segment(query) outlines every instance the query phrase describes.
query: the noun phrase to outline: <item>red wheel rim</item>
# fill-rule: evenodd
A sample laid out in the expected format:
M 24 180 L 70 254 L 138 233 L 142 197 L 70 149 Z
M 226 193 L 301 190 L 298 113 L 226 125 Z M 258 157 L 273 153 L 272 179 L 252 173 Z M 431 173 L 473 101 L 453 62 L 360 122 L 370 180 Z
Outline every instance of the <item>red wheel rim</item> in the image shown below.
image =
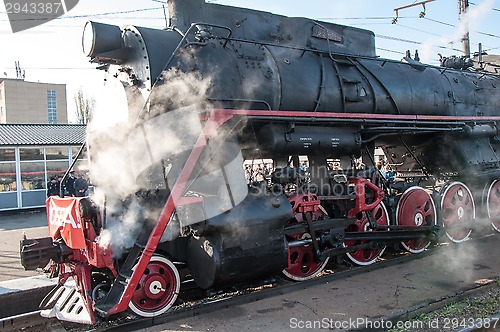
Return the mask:
M 307 280 L 315 277 L 322 271 L 328 262 L 329 258 L 324 261 L 316 261 L 315 257 L 313 244 L 308 244 L 297 247 L 289 247 L 288 252 L 289 261 L 288 263 L 288 267 L 282 271 L 283 274 L 292 280 L 301 281 Z M 287 236 L 287 241 L 303 240 L 312 236 L 308 233 L 304 233 Z M 312 219 L 317 220 L 325 214 L 322 209 L 320 209 L 314 213 Z M 303 222 L 303 218 L 301 213 L 296 213 L 295 218 L 298 223 Z M 289 200 L 294 204 L 294 196 Z
M 180 284 L 180 278 L 177 270 L 171 261 L 161 256 L 153 256 L 139 282 L 133 295 L 129 306 L 132 311 L 141 316 L 146 317 L 153 317 L 161 314 L 165 312 L 172 306 L 176 299 L 179 292 Z
M 397 206 L 396 215 L 396 221 L 398 225 L 407 226 L 428 226 L 435 225 L 436 219 L 436 211 L 434 203 L 430 195 L 421 187 L 409 187 L 403 194 Z M 427 238 L 420 238 L 418 239 L 401 242 L 402 246 L 407 250 L 413 253 L 420 253 L 431 244 Z
M 487 202 L 487 208 L 488 216 L 491 220 L 492 225 L 494 229 L 498 232 L 500 232 L 500 180 L 494 180 L 490 186 L 488 191 Z
M 320 272 L 322 271 L 327 261 L 321 262 L 322 261 L 317 262 L 314 257 L 314 246 L 311 244 L 298 247 L 289 248 L 289 266 L 282 272 L 289 278 L 300 281 L 309 279 L 316 276 Z M 290 236 L 291 240 L 298 240 L 308 238 L 311 236 L 307 233 L 303 233 L 305 234 Z
M 347 253 L 348 258 L 354 263 L 360 265 L 369 265 L 375 262 L 382 255 L 385 250 L 385 247 L 380 249 L 362 249 Z M 372 210 L 372 214 L 375 220 L 377 225 L 389 225 L 389 220 L 388 213 L 383 203 L 381 203 Z M 366 213 L 362 213 L 362 217 L 357 219 L 357 221 L 346 229 L 347 232 L 367 232 L 372 231 L 369 227 L 369 221 Z M 361 240 L 363 241 L 345 241 L 344 244 L 347 247 L 366 243 L 370 241 Z
M 454 182 L 447 186 L 442 196 L 441 203 L 441 211 L 443 223 L 448 237 L 452 242 L 463 242 L 468 238 L 472 231 L 471 226 L 460 226 L 460 224 L 467 223 L 475 218 L 475 207 L 472 195 L 470 191 L 466 185 L 460 182 Z

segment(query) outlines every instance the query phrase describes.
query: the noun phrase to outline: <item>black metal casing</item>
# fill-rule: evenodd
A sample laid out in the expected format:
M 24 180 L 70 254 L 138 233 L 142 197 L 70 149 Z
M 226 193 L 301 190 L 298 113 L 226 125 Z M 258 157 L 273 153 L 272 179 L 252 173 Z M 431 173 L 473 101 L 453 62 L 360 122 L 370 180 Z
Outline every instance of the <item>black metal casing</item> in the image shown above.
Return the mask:
M 283 232 L 285 223 L 292 218 L 290 204 L 284 195 L 263 196 L 250 193 L 243 202 L 226 213 L 222 214 L 207 221 L 199 235 L 189 239 L 187 261 L 191 272 L 197 285 L 205 289 L 218 285 L 246 281 L 259 277 L 278 273 L 286 267 L 287 257 L 287 248 Z

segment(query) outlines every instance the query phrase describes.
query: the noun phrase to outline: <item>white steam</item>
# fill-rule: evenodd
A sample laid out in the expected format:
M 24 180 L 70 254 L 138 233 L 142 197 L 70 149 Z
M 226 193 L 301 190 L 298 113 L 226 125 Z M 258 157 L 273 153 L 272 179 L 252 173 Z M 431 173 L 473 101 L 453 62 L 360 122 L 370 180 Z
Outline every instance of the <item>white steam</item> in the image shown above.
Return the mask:
M 421 59 L 422 62 L 429 63 L 435 59 L 436 55 L 434 49 L 436 46 L 443 45 L 448 45 L 460 42 L 467 31 L 472 31 L 477 30 L 483 21 L 485 16 L 491 13 L 494 4 L 494 0 L 487 0 L 473 7 L 469 7 L 468 11 L 461 17 L 459 26 L 452 34 L 436 37 L 427 41 L 422 45 L 422 49 L 420 53 Z
M 111 249 L 114 257 L 119 257 L 125 249 L 130 248 L 133 246 L 140 230 L 141 224 L 137 222 L 141 216 L 140 212 L 141 210 L 140 204 L 136 201 L 133 201 L 128 207 L 124 214 L 119 215 L 119 219 L 112 216 L 112 214 L 108 214 L 107 221 L 107 228 L 103 230 L 99 237 L 98 241 L 100 246 Z
M 475 280 L 474 275 L 474 271 L 476 267 L 477 258 L 479 254 L 478 250 L 472 242 L 464 242 L 466 243 L 452 244 L 446 248 L 441 248 L 437 254 L 433 256 L 434 265 L 445 273 L 453 276 L 463 282 L 469 283 Z
M 152 228 L 158 217 L 163 206 L 154 195 L 156 191 L 171 188 L 183 164 L 183 160 L 192 149 L 203 131 L 199 113 L 209 109 L 207 98 L 211 84 L 210 78 L 202 78 L 194 73 L 181 73 L 174 69 L 163 74 L 163 84 L 154 88 L 139 126 L 134 126 L 137 115 L 137 99 L 129 98 L 128 117 L 121 117 L 122 121 L 109 129 L 102 126 L 95 126 L 98 130 L 93 133 L 90 139 L 92 178 L 97 188 L 95 200 L 97 205 L 106 210 L 106 229 L 102 231 L 98 240 L 101 246 L 111 248 L 116 258 L 125 250 L 133 246 L 141 231 Z M 191 215 L 189 220 L 175 219 L 176 227 L 168 227 L 163 239 L 173 239 L 179 232 L 178 224 L 186 225 L 203 220 L 208 216 L 219 214 L 232 208 L 246 196 L 247 190 L 243 172 L 241 154 L 236 153 L 231 159 L 220 160 L 216 158 L 207 160 L 213 168 L 208 168 L 191 186 L 198 189 L 212 185 L 207 196 L 218 201 L 196 219 Z M 152 192 L 152 199 L 137 195 L 139 190 Z M 224 181 L 228 179 L 234 185 L 231 197 Z M 219 167 L 224 165 L 232 166 L 223 175 Z M 113 106 L 109 104 L 109 109 L 104 108 L 104 112 L 112 113 Z M 202 191 L 194 194 L 203 197 Z M 217 149 L 213 154 L 219 156 Z M 168 182 L 164 183 L 166 173 Z M 237 168 L 239 172 L 230 171 Z M 102 192 L 101 198 L 97 197 Z
M 92 178 L 98 189 L 96 193 L 103 192 L 105 199 L 96 197 L 96 202 L 103 211 L 106 207 L 106 228 L 100 235 L 98 241 L 101 246 L 111 248 L 116 258 L 125 250 L 133 246 L 141 230 L 146 224 L 148 218 L 156 220 L 161 208 L 145 207 L 134 194 L 140 189 L 156 189 L 150 186 L 155 186 L 159 189 L 165 189 L 163 173 L 158 174 L 158 181 L 145 188 L 140 178 L 146 176 L 141 172 L 154 163 L 158 163 L 164 155 L 177 153 L 188 145 L 193 146 L 192 139 L 185 138 L 198 136 L 201 131 L 198 115 L 193 111 L 184 113 L 180 112 L 168 112 L 182 105 L 201 104 L 205 99 L 205 94 L 211 80 L 201 80 L 193 74 L 181 75 L 174 70 L 164 75 L 165 84 L 155 89 L 150 101 L 150 113 L 145 115 L 153 118 L 144 125 L 135 129 L 130 127 L 135 121 L 138 107 L 136 98 L 129 98 L 127 111 L 133 114 L 123 113 L 119 104 L 125 97 L 124 93 L 114 93 L 106 97 L 110 104 L 101 103 L 100 114 L 96 115 L 92 128 L 97 130 L 90 139 Z M 107 81 L 116 92 L 124 89 L 118 80 Z M 111 121 L 114 126 L 108 129 L 97 121 L 108 123 Z M 112 121 L 118 117 L 121 121 Z M 136 93 L 136 97 L 141 95 Z

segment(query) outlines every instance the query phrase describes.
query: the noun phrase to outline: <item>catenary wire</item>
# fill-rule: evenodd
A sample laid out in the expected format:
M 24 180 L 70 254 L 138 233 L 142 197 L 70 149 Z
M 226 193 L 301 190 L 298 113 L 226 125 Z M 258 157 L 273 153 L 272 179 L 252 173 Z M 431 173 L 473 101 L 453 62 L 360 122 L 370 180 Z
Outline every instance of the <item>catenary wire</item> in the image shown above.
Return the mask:
M 494 8 L 492 8 L 493 11 L 497 11 L 500 12 L 500 9 Z M 476 3 L 470 2 L 468 3 L 471 5 L 478 5 Z
M 423 18 L 426 20 L 428 20 L 432 22 L 447 26 L 455 28 L 457 28 L 457 26 L 452 24 L 441 21 L 434 19 L 426 17 Z M 500 36 L 492 34 L 479 31 L 473 31 L 476 33 L 496 38 L 500 38 Z

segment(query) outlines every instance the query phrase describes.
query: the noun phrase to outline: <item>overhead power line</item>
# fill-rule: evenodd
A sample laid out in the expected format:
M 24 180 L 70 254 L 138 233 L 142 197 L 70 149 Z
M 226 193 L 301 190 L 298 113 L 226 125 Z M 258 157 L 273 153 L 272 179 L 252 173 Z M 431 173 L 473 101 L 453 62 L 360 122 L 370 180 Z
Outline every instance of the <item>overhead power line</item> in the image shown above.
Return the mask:
M 417 41 L 400 38 L 389 36 L 377 34 L 375 36 L 378 38 L 392 40 L 402 42 L 419 45 L 423 45 L 424 43 Z M 461 52 L 461 50 L 444 46 L 439 45 L 435 45 L 435 47 L 443 49 L 453 50 L 456 51 Z
M 391 40 L 403 42 L 408 43 L 421 45 L 423 43 L 421 42 L 405 39 L 384 35 L 376 34 L 375 36 L 378 38 L 386 39 Z
M 500 49 L 500 46 L 496 47 L 494 47 L 485 49 L 482 51 L 488 52 L 493 50 Z
M 494 8 L 492 8 L 493 11 L 497 11 L 500 12 L 500 9 Z M 471 5 L 478 5 L 476 3 L 470 2 L 468 3 Z
M 347 18 L 335 17 L 323 17 L 321 18 L 316 18 L 319 20 L 382 20 L 393 19 L 393 17 L 351 17 Z M 442 35 L 431 32 L 415 28 L 398 23 L 397 26 L 399 26 L 416 31 L 424 33 L 435 36 L 440 36 Z M 441 21 L 426 17 L 422 17 L 432 22 L 438 23 L 444 25 L 455 28 L 457 28 L 457 26 L 453 24 L 448 23 Z M 476 33 L 490 37 L 496 38 L 500 38 L 500 36 L 493 34 L 479 31 L 475 31 Z M 407 19 L 420 18 L 417 16 L 409 16 L 405 17 L 400 17 L 397 19 Z M 367 23 L 369 26 L 375 23 Z M 447 47 L 442 46 L 446 49 Z M 476 44 L 478 43 L 473 43 Z
M 443 25 L 455 28 L 457 28 L 457 26 L 452 24 L 437 20 L 426 17 L 424 17 L 424 19 L 437 23 Z M 492 34 L 479 31 L 474 31 L 474 32 L 479 34 L 484 35 L 495 38 L 500 38 L 500 36 Z
M 394 18 L 392 17 L 325 17 L 321 18 L 321 17 L 316 19 L 321 20 L 390 20 Z M 418 18 L 415 16 L 408 16 L 406 17 L 399 17 L 402 18 Z
M 23 67 L 23 69 L 28 70 L 26 69 L 33 70 L 94 70 L 97 68 L 93 67 Z M 15 69 L 14 67 L 1 67 L 8 70 Z
M 375 48 L 378 50 L 380 50 L 393 53 L 398 54 L 405 55 L 406 53 L 404 52 L 391 50 L 389 49 L 378 47 Z
M 114 12 L 109 12 L 97 14 L 76 15 L 71 16 L 71 15 L 65 16 L 68 18 L 80 18 L 84 17 L 103 16 L 109 15 L 124 14 L 133 13 L 137 12 L 150 11 L 154 10 L 163 9 L 163 7 L 155 7 L 151 8 L 147 8 L 124 11 Z
M 56 18 L 59 19 L 66 19 L 87 18 L 105 16 L 128 14 L 133 13 L 157 10 L 163 10 L 163 7 L 153 7 L 151 8 L 145 8 L 123 11 L 106 12 L 102 13 L 78 15 L 66 15 Z M 320 20 L 390 20 L 394 17 L 323 17 L 316 19 Z M 387 39 L 411 44 L 422 45 L 422 42 L 394 37 L 390 36 L 377 34 L 377 38 Z M 455 28 L 457 28 L 456 25 L 430 18 L 424 16 L 424 19 L 440 24 Z M 435 36 L 440 36 L 437 34 L 422 30 L 399 24 L 399 26 Z M 495 38 L 500 38 L 498 35 L 476 31 L 479 34 Z M 405 53 L 379 48 L 383 50 L 400 54 L 404 54 Z M 408 16 L 404 17 L 399 17 L 399 19 L 408 18 L 417 18 L 417 16 Z M 52 68 L 55 69 L 88 69 L 86 68 Z M 450 49 L 449 47 L 441 46 L 435 46 L 444 49 Z M 38 20 L 35 18 L 30 19 L 23 19 L 19 21 L 32 20 Z M 454 48 L 450 48 L 455 51 L 462 51 Z M 496 48 L 491 48 L 488 50 L 492 50 Z
M 431 35 L 436 36 L 442 36 L 439 34 L 435 33 L 419 29 L 404 25 L 403 25 L 399 23 L 395 26 L 401 27 L 412 30 L 420 32 Z
M 434 36 L 438 37 L 442 37 L 442 35 L 427 31 L 419 29 L 418 29 L 408 26 L 403 25 L 398 23 L 397 26 L 420 32 Z M 476 45 L 478 45 L 478 43 L 471 42 L 471 44 Z M 459 42 L 457 39 L 456 41 L 452 41 L 453 43 L 458 42 Z M 483 43 L 483 47 L 488 47 L 484 45 Z M 491 48 L 490 49 L 491 51 Z
M 55 18 L 56 20 L 65 19 L 86 18 L 97 17 L 112 15 L 117 15 L 133 13 L 139 12 L 150 11 L 154 10 L 163 9 L 163 7 L 156 7 L 152 8 L 147 8 L 139 9 L 124 11 L 109 12 L 93 14 L 75 15 L 63 15 L 59 17 Z M 39 18 L 33 17 L 34 18 L 29 18 L 21 19 L 9 20 L 12 21 L 28 21 L 47 20 L 47 18 L 41 17 L 43 18 Z M 0 20 L 3 21 L 8 21 L 6 20 Z

